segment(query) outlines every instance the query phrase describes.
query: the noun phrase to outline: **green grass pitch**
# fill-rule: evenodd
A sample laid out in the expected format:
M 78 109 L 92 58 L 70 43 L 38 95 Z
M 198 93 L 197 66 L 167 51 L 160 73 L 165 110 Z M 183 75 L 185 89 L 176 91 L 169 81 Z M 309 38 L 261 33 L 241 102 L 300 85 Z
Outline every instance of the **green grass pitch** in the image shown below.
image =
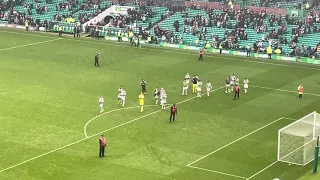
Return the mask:
M 223 55 L 204 55 L 204 61 L 198 61 L 197 52 L 164 48 L 148 47 L 134 48 L 125 43 L 118 43 L 81 38 L 76 40 L 66 36 L 59 39 L 57 35 L 9 30 L 2 28 L 0 32 L 0 150 L 0 180 L 55 180 L 59 179 L 78 180 L 98 179 L 129 180 L 237 180 L 245 179 L 260 180 L 271 180 L 277 177 L 281 180 L 308 179 L 319 179 L 310 173 L 312 163 L 306 166 L 297 166 L 276 162 L 277 146 L 277 133 L 279 129 L 314 111 L 320 111 L 320 68 L 316 66 Z M 187 72 L 192 75 L 196 74 L 204 81 L 210 80 L 214 86 L 210 97 L 205 96 L 198 98 L 189 92 L 188 96 L 181 96 L 183 78 Z M 224 93 L 225 77 L 233 73 L 240 77 L 241 82 L 246 76 L 250 81 L 249 94 L 240 93 L 240 100 L 232 101 L 232 95 Z M 178 103 L 178 116 L 175 123 L 169 123 L 169 112 L 155 105 L 151 92 L 156 86 L 163 87 L 168 91 L 168 103 Z M 142 77 L 148 82 L 145 112 L 140 113 L 138 105 L 139 84 Z M 105 134 L 108 145 L 105 158 L 98 158 L 98 139 L 101 134 Z M 127 91 L 127 101 L 125 109 L 117 105 L 117 88 L 122 85 Z M 102 95 L 105 99 L 105 114 L 99 116 L 98 98 Z M 305 94 L 302 100 L 298 99 L 296 90 L 299 84 L 304 84 Z M 100 68 L 94 67 L 93 55 L 97 52 L 101 53 Z

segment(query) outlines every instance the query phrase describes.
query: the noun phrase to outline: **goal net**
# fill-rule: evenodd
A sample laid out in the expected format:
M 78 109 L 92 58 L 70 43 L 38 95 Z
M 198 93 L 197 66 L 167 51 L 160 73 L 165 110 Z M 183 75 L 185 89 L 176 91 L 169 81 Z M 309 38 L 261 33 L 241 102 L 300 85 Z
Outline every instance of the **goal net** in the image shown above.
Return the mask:
M 314 160 L 314 149 L 316 145 L 317 137 L 320 136 L 320 115 L 316 112 L 312 112 L 304 117 L 285 127 L 284 127 L 278 131 L 278 156 L 277 154 L 278 161 L 280 161 L 292 164 L 301 165 L 305 165 Z

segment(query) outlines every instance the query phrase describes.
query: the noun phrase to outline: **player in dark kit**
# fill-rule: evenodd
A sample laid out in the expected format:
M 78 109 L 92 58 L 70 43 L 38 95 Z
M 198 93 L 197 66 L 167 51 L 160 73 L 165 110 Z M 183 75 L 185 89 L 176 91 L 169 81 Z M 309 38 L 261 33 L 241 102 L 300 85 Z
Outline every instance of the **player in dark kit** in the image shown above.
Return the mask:
M 174 104 L 173 104 L 170 109 L 170 122 L 173 121 L 174 123 L 175 117 L 177 114 L 177 106 Z
M 77 25 L 75 25 L 73 30 L 74 32 L 74 38 L 76 38 L 77 32 Z
M 77 25 L 76 34 L 77 32 L 77 37 L 80 38 L 80 29 L 81 31 L 80 26 Z
M 193 94 L 196 93 L 197 84 L 199 80 L 199 78 L 195 75 L 192 79 L 192 92 Z
M 236 98 L 239 99 L 240 87 L 237 83 L 235 87 L 235 92 L 234 99 L 232 100 L 236 100 Z
M 99 67 L 99 57 L 100 53 L 96 53 L 95 58 L 95 66 L 98 67 Z
M 100 145 L 99 152 L 99 157 L 105 157 L 104 152 L 105 152 L 106 142 L 105 137 L 102 135 L 99 139 L 99 147 Z
M 140 83 L 142 89 L 142 93 L 145 94 L 146 94 L 146 84 L 147 84 L 145 80 L 143 78 Z
M 199 60 L 203 60 L 203 49 L 200 49 L 199 54 Z

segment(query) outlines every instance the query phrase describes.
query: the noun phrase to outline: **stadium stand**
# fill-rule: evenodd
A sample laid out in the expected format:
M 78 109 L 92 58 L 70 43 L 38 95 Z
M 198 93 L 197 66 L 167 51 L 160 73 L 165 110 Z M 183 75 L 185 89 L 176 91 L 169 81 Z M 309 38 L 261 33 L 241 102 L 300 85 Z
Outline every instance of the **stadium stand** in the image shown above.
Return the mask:
M 210 3 L 200 2 L 183 2 L 184 4 L 173 4 L 172 2 L 160 1 L 156 4 L 152 1 L 142 2 L 123 2 L 119 5 L 132 6 L 136 10 L 128 10 L 127 15 L 116 16 L 111 24 L 107 27 L 103 24 L 99 24 L 99 36 L 115 36 L 119 30 L 125 31 L 131 28 L 145 40 L 150 33 L 153 42 L 158 43 L 163 42 L 177 44 L 182 44 L 201 47 L 210 42 L 211 47 L 217 48 L 222 41 L 223 49 L 233 49 L 245 51 L 248 45 L 252 46 L 256 52 L 265 52 L 268 46 L 272 45 L 274 49 L 280 49 L 283 54 L 298 56 L 313 56 L 317 50 L 317 45 L 319 45 L 320 29 L 320 12 L 315 11 L 319 9 L 319 1 L 315 0 L 294 1 L 284 0 L 236 0 L 232 2 L 223 2 L 216 0 Z M 67 33 L 72 33 L 75 24 L 82 24 L 96 16 L 101 12 L 115 4 L 115 2 L 94 0 L 85 1 L 71 0 L 4 0 L 0 0 L 0 15 L 1 23 L 23 24 L 25 20 L 29 20 L 32 26 L 43 27 L 49 28 L 49 22 L 53 23 L 51 30 L 56 31 L 60 25 L 63 27 L 63 31 Z M 86 26 L 83 30 L 87 33 L 91 33 Z

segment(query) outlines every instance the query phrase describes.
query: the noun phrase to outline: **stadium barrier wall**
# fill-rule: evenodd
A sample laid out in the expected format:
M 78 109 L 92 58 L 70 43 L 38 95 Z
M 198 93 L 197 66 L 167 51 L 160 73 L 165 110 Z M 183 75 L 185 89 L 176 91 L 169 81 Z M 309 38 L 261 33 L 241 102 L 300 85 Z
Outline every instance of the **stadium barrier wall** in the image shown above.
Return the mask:
M 26 27 L 21 25 L 12 24 L 8 24 L 0 23 L 0 27 L 14 28 L 21 29 L 26 29 Z M 39 27 L 39 29 L 38 29 L 35 27 L 29 26 L 29 30 L 39 31 L 43 31 L 46 29 L 43 27 Z

